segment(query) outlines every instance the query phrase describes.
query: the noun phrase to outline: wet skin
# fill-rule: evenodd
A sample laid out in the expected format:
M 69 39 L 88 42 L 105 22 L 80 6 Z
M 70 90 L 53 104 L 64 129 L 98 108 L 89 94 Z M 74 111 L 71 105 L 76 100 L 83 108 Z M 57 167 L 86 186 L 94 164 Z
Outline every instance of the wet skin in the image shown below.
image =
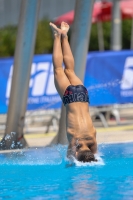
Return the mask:
M 74 103 L 73 103 L 66 105 L 66 119 L 67 133 L 67 137 L 69 142 L 68 151 L 68 158 L 69 156 L 70 155 L 74 155 L 72 156 L 77 157 L 78 152 L 88 150 L 92 152 L 94 155 L 97 151 L 96 132 L 95 128 L 94 127 L 90 116 L 88 103 L 82 102 L 76 102 Z

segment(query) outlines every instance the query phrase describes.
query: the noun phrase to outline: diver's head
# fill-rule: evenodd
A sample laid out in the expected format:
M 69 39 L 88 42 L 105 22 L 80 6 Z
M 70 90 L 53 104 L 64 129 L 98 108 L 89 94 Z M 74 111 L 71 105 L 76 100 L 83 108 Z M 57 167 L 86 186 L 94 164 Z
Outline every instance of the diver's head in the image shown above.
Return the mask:
M 76 159 L 79 161 L 84 162 L 88 162 L 95 161 L 96 162 L 97 161 L 94 156 L 94 155 L 91 151 L 87 150 L 83 150 L 85 151 L 80 151 L 76 153 Z
M 75 147 L 76 145 L 75 153 L 75 157 L 78 161 L 85 162 L 98 161 L 95 159 L 94 152 L 95 154 L 94 147 L 95 145 L 94 140 L 93 140 L 89 138 L 80 138 L 76 140 L 76 144 Z

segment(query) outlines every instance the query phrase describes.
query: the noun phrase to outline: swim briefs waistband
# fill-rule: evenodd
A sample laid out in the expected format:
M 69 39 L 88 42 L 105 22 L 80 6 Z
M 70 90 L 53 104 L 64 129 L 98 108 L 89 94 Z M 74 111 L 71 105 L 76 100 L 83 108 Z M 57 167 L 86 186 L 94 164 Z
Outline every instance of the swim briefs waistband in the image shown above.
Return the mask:
M 89 98 L 87 89 L 82 85 L 78 85 L 74 86 L 73 85 L 69 85 L 65 91 L 65 92 L 62 99 L 64 105 L 65 105 L 75 102 L 88 102 L 89 104 Z

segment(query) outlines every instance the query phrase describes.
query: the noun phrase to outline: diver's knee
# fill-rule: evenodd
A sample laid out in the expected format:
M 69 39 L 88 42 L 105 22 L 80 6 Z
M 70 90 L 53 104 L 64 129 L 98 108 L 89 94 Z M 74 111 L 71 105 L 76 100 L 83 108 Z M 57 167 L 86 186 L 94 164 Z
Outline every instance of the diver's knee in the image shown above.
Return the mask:
M 73 69 L 64 69 L 65 74 L 69 77 L 70 76 L 74 75 L 75 74 Z

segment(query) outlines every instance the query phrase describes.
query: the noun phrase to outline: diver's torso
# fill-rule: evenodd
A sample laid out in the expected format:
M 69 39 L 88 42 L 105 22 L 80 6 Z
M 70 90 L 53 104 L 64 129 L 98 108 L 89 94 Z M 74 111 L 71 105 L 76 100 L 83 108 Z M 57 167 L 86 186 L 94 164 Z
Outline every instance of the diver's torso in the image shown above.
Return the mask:
M 94 127 L 90 116 L 88 103 L 84 102 L 75 102 L 77 103 L 72 103 L 66 106 L 66 121 L 67 135 L 70 143 L 73 138 L 90 137 L 96 137 L 94 136 L 94 132 L 95 128 Z

